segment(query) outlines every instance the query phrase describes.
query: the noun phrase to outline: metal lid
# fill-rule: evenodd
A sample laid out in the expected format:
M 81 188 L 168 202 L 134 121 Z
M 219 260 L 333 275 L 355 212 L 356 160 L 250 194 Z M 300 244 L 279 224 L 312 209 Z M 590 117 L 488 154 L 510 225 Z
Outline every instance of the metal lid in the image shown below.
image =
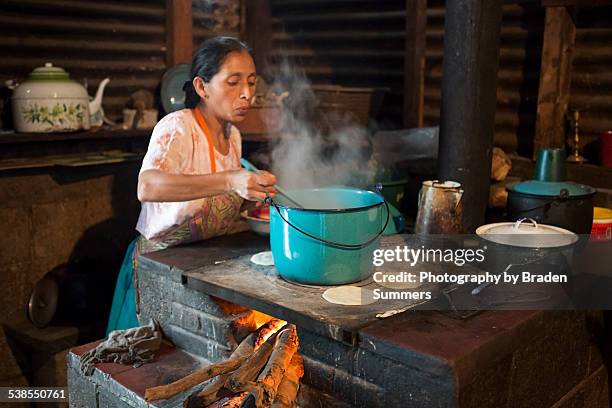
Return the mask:
M 545 196 L 556 197 L 565 195 L 564 189 L 566 190 L 569 197 L 580 197 L 595 194 L 595 189 L 589 186 L 570 182 L 549 182 L 534 180 L 530 180 L 507 185 L 507 189 L 515 192 L 539 196 Z
M 578 240 L 578 236 L 574 233 L 568 230 L 551 225 L 539 224 L 534 220 L 530 218 L 523 218 L 515 222 L 506 222 L 483 225 L 476 229 L 476 234 L 480 237 L 489 241 L 501 244 L 527 248 L 553 248 L 566 246 L 574 244 Z
M 461 189 L 461 185 L 459 182 L 447 180 L 443 181 L 437 180 L 426 180 L 428 181 L 423 181 L 422 185 L 428 187 L 433 187 L 445 189 L 457 190 L 462 191 Z
M 58 299 L 58 284 L 52 279 L 48 278 L 44 278 L 37 282 L 30 296 L 28 304 L 28 317 L 36 327 L 43 328 L 47 326 L 53 317 L 56 311 Z
M 53 66 L 52 62 L 48 62 L 42 67 L 38 67 L 33 70 L 29 75 L 30 80 L 44 81 L 53 80 L 53 81 L 60 80 L 69 80 L 70 78 L 69 74 L 62 68 Z

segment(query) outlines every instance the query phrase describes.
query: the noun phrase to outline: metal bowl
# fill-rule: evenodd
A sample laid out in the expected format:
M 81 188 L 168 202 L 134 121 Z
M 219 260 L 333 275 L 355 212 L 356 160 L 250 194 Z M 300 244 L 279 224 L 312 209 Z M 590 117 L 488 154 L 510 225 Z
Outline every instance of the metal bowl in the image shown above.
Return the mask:
M 241 211 L 241 216 L 246 219 L 248 224 L 252 231 L 260 235 L 265 236 L 269 236 L 270 232 L 270 223 L 269 219 L 265 219 L 249 215 L 249 210 Z

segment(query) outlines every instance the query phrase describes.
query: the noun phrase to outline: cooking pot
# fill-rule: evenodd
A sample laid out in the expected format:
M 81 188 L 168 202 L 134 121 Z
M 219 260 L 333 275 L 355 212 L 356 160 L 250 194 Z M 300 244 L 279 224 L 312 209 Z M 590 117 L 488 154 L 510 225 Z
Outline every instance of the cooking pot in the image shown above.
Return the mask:
M 574 232 L 578 234 L 587 234 L 591 231 L 593 219 L 593 198 L 596 192 L 592 187 L 584 185 L 566 181 L 565 158 L 565 151 L 561 149 L 542 149 L 539 153 L 536 168 L 535 179 L 507 185 L 508 195 L 507 207 L 509 218 L 514 221 L 523 218 L 531 218 L 540 223 L 557 226 Z
M 389 209 L 383 197 L 373 192 L 349 187 L 326 187 L 312 189 L 292 190 L 288 192 L 291 197 L 302 204 L 304 208 L 297 208 L 284 198 L 277 196 L 271 204 L 270 217 L 270 243 L 275 265 L 281 277 L 287 280 L 306 284 L 321 285 L 336 285 L 356 282 L 370 277 L 373 272 L 373 251 L 379 247 L 380 236 L 389 222 Z
M 521 219 L 515 222 L 504 222 L 484 225 L 477 228 L 476 233 L 486 247 L 485 257 L 482 268 L 492 273 L 501 273 L 508 270 L 511 266 L 526 265 L 541 263 L 556 265 L 561 269 L 566 269 L 571 262 L 574 246 L 579 240 L 577 234 L 562 228 L 550 225 L 538 224 L 534 219 Z

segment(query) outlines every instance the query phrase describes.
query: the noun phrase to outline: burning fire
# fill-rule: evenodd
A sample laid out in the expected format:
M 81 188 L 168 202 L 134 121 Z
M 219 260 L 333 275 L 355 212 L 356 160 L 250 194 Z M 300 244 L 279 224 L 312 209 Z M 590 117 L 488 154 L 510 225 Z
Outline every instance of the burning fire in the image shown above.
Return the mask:
M 256 350 L 271 336 L 277 332 L 287 324 L 287 322 L 283 320 L 272 318 L 265 323 L 257 327 L 261 329 L 258 336 L 254 344 L 254 350 Z

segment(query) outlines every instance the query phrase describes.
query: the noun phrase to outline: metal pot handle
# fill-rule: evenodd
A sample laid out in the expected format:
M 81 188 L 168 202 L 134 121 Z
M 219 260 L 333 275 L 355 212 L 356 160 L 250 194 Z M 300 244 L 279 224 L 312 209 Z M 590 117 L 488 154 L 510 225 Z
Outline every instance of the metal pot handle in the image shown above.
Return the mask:
M 385 204 L 387 215 L 386 220 L 384 225 L 380 232 L 376 234 L 376 236 L 365 242 L 360 244 L 348 244 L 338 243 L 321 238 L 306 232 L 288 221 L 281 213 L 279 209 L 277 204 L 272 200 L 270 200 L 271 204 L 273 205 L 281 219 L 286 223 L 297 231 L 313 239 L 331 246 L 343 249 L 360 249 L 370 244 L 380 237 L 383 233 L 387 226 L 390 218 L 390 211 L 388 203 L 384 199 L 383 202 Z
M 525 213 L 540 209 L 545 207 L 545 214 L 553 204 L 558 205 L 563 202 L 569 200 L 569 193 L 567 189 L 561 189 L 559 195 L 554 197 L 552 200 L 545 203 L 541 205 L 527 209 L 520 210 L 521 213 Z
M 538 225 L 536 221 L 532 218 L 525 217 L 520 219 L 515 222 L 514 227 L 516 229 L 518 229 L 523 222 L 526 221 L 530 221 L 532 224 L 534 228 L 538 228 Z

